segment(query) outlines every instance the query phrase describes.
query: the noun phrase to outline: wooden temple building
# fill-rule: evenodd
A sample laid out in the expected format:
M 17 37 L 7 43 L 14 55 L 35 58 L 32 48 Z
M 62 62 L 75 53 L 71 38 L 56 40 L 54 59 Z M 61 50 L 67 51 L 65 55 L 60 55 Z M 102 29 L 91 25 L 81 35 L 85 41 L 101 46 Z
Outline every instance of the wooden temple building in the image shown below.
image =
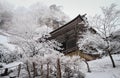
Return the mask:
M 66 55 L 70 55 L 71 56 L 75 55 L 79 55 L 84 58 L 88 60 L 92 60 L 95 59 L 95 56 L 94 56 L 87 54 L 84 53 L 79 51 L 79 49 L 77 45 L 78 38 L 80 38 L 80 35 L 84 33 L 82 32 L 85 32 L 87 28 L 84 24 L 83 21 L 84 23 L 84 18 L 83 20 L 84 14 L 83 16 L 79 15 L 78 16 L 66 24 L 58 28 L 50 33 L 51 34 L 51 38 L 56 40 L 63 45 L 60 47 L 64 49 L 59 52 L 61 52 L 65 54 Z

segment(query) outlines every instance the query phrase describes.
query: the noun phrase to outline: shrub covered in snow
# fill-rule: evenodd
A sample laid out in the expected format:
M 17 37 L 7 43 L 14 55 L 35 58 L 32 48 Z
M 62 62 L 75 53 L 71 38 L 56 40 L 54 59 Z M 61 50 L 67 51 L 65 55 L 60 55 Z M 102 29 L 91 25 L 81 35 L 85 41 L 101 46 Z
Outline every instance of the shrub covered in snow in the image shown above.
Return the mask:
M 9 63 L 17 60 L 18 59 L 18 55 L 17 52 L 9 50 L 10 49 L 6 47 L 2 44 L 0 44 L 0 62 L 5 63 Z

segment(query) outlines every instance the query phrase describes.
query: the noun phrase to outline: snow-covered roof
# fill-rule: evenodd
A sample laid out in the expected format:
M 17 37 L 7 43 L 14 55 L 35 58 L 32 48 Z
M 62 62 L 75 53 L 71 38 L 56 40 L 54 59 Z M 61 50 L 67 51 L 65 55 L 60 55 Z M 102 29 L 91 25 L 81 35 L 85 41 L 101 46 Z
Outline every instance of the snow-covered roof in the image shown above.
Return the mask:
M 66 24 L 56 29 L 56 30 L 52 31 L 50 34 L 52 34 L 58 32 L 59 33 L 59 31 L 60 31 L 67 28 L 69 28 L 69 24 L 70 26 L 75 26 L 75 25 L 73 25 L 73 22 L 75 22 L 75 24 L 77 23 L 78 24 L 78 21 L 79 21 L 79 23 L 84 20 L 83 19 L 82 16 L 80 14 L 72 20 L 71 21 L 65 24 Z M 77 21 L 77 22 L 76 21 Z M 72 25 L 71 25 L 72 24 Z

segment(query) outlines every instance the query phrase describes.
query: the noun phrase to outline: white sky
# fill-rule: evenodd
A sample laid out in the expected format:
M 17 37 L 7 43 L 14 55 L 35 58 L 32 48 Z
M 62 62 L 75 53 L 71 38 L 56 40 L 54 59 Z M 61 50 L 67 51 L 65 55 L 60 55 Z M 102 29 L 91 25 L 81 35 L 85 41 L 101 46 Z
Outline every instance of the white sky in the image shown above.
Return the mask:
M 107 6 L 111 4 L 112 3 L 116 3 L 117 4 L 119 9 L 120 9 L 120 0 L 6 0 L 8 1 L 16 6 L 23 6 L 27 7 L 33 4 L 38 2 L 42 2 L 47 5 L 55 4 L 58 5 L 63 6 L 63 10 L 66 14 L 72 18 L 76 17 L 78 14 L 82 14 L 80 15 L 87 13 L 87 15 L 93 15 L 97 13 L 100 13 L 101 12 L 100 7 L 103 6 Z

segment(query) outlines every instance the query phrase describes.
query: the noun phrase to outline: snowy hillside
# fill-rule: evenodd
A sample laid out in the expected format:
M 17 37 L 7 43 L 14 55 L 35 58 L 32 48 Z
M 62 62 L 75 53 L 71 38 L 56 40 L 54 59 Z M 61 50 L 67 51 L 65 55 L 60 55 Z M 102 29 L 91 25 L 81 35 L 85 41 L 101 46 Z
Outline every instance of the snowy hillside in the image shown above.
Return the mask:
M 108 56 L 106 57 L 101 58 L 103 59 L 99 59 L 92 61 L 88 62 L 90 66 L 92 72 L 91 73 L 83 72 L 86 74 L 85 78 L 120 78 L 120 55 L 113 55 L 114 60 L 115 58 L 116 68 L 112 68 L 112 66 L 110 58 Z M 85 66 L 85 68 L 83 67 L 82 71 L 86 70 L 85 71 L 87 70 Z

